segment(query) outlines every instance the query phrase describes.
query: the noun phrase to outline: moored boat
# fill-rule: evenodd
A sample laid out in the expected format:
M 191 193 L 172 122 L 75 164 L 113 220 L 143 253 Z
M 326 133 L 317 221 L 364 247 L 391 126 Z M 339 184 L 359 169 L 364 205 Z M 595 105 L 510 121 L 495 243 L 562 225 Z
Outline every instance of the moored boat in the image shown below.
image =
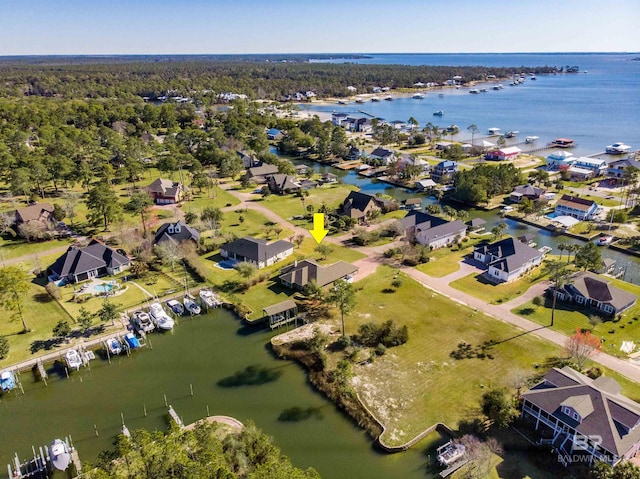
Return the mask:
M 614 239 L 613 236 L 609 235 L 599 237 L 596 241 L 596 244 L 600 246 L 606 246 L 612 243 L 613 239 Z
M 83 364 L 83 362 L 79 352 L 74 349 L 69 349 L 65 355 L 65 359 L 68 366 L 73 369 L 78 370 Z
M 475 89 L 471 89 L 470 88 L 469 93 L 473 94 L 477 94 L 481 92 L 479 90 L 474 88 Z
M 49 454 L 51 461 L 56 470 L 64 471 L 68 468 L 71 458 L 70 454 L 69 449 L 66 443 L 60 439 L 55 439 L 51 444 L 49 448 Z
M 525 139 L 525 143 L 532 143 L 536 141 L 539 137 L 537 136 L 527 136 Z
M 191 314 L 199 314 L 201 313 L 201 309 L 200 307 L 195 300 L 195 298 L 189 294 L 186 294 L 183 301 L 185 309 Z
M 156 327 L 163 330 L 169 330 L 173 328 L 175 323 L 173 319 L 166 313 L 162 306 L 159 302 L 155 302 L 150 305 L 150 316 Z
M 16 387 L 16 383 L 14 373 L 11 371 L 5 370 L 0 375 L 0 389 L 4 392 L 8 392 Z
M 424 99 L 425 95 L 422 93 L 417 93 L 413 95 L 412 98 L 417 99 Z
M 464 457 L 466 450 L 465 446 L 461 444 L 456 444 L 450 441 L 445 444 L 437 448 L 437 459 L 440 464 L 444 466 L 449 466 Z
M 380 100 L 380 98 L 376 96 L 372 96 L 374 97 L 371 97 L 371 101 L 374 102 L 379 102 Z
M 156 328 L 148 313 L 143 311 L 139 311 L 134 314 L 132 322 L 135 329 L 140 333 L 147 333 L 151 332 Z
M 126 334 L 125 333 L 124 340 L 130 349 L 136 349 L 140 347 L 141 346 L 140 342 L 134 333 L 130 332 Z
M 383 98 L 386 101 L 391 101 L 395 99 L 390 95 L 387 96 Z
M 208 307 L 215 307 L 221 304 L 221 301 L 216 297 L 215 293 L 210 290 L 205 289 L 201 289 L 199 293 L 199 297 L 204 303 Z
M 629 145 L 625 145 L 625 144 L 621 142 L 617 142 L 610 145 L 606 146 L 605 151 L 608 154 L 625 154 L 629 152 L 631 148 Z
M 433 112 L 433 115 L 436 116 L 442 116 L 444 115 L 444 111 L 442 110 L 437 110 Z
M 114 337 L 115 338 L 110 338 L 106 343 L 110 354 L 113 355 L 118 355 L 122 353 L 123 349 L 122 343 L 121 343 L 119 339 Z
M 166 303 L 170 310 L 174 313 L 178 315 L 182 315 L 184 312 L 184 308 L 182 304 L 179 301 L 175 300 L 168 300 Z

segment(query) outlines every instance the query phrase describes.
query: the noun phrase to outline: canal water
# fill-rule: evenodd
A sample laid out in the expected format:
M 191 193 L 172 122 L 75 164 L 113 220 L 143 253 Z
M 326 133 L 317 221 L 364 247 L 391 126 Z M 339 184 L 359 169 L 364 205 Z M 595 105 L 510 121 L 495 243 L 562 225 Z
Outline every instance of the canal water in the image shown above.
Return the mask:
M 83 369 L 66 378 L 64 374 L 51 376 L 48 387 L 34 381 L 30 373 L 22 373 L 25 394 L 16 391 L 0 399 L 0 468 L 8 463 L 16 451 L 25 460 L 31 453 L 31 446 L 46 445 L 54 438 L 70 435 L 83 461 L 94 461 L 101 450 L 109 449 L 121 426 L 121 412 L 129 429 L 141 428 L 165 430 L 169 424 L 163 395 L 187 424 L 206 416 L 208 406 L 211 415 L 229 415 L 243 421 L 253 420 L 300 468 L 313 467 L 326 479 L 391 478 L 430 478 L 427 468 L 429 458 L 419 445 L 407 452 L 393 455 L 377 452 L 369 435 L 363 432 L 343 413 L 308 384 L 305 371 L 296 363 L 275 358 L 268 347 L 272 332 L 247 328 L 230 313 L 223 309 L 193 319 L 181 319 L 171 333 L 149 335 L 153 349 L 140 350 L 131 355 L 114 358 L 111 364 L 101 358 L 91 361 L 91 369 Z M 251 365 L 258 365 L 276 373 L 277 380 L 258 386 L 221 387 L 218 382 Z M 321 416 L 298 422 L 279 422 L 278 417 L 286 408 L 316 408 Z M 190 384 L 195 395 L 190 396 Z
M 457 209 L 466 209 L 469 213 L 469 218 L 479 217 L 487 221 L 486 230 L 489 232 L 502 221 L 507 224 L 506 234 L 517 237 L 525 234 L 532 235 L 538 247 L 548 246 L 553 249 L 552 254 L 561 254 L 557 247 L 560 243 L 571 244 L 584 244 L 584 242 L 564 235 L 555 234 L 549 231 L 508 219 L 502 218 L 499 209 L 489 211 L 464 207 L 459 204 L 451 203 L 451 206 Z M 422 197 L 422 208 L 430 204 L 437 203 L 437 198 L 429 196 L 359 175 L 353 170 L 347 171 L 309 161 L 294 160 L 294 163 L 303 163 L 322 173 L 330 172 L 338 176 L 341 182 L 359 187 L 362 191 L 373 195 L 380 193 L 391 196 L 400 202 L 409 198 Z M 625 272 L 623 280 L 636 284 L 640 284 L 640 258 L 626 254 L 607 248 L 602 248 L 602 257 L 614 259 L 616 263 L 616 268 L 622 268 Z M 272 152 L 278 152 L 274 148 Z M 565 250 L 564 255 L 568 254 Z

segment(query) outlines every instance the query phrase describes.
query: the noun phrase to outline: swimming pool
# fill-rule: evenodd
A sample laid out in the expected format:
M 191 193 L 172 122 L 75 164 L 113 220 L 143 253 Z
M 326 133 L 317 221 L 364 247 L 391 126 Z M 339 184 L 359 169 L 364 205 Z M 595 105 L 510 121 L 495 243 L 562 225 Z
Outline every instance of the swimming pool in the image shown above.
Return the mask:
M 95 285 L 92 288 L 95 293 L 104 294 L 105 294 L 111 291 L 114 287 L 114 285 L 110 283 L 103 283 Z

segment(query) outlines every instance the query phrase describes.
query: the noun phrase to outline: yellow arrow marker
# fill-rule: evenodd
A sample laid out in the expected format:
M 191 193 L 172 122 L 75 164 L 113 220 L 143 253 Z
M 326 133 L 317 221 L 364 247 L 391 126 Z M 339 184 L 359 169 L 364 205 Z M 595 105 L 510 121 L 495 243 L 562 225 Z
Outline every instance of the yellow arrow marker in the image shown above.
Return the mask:
M 309 231 L 319 245 L 329 231 L 325 229 L 324 217 L 324 213 L 314 213 L 313 224 L 313 229 Z

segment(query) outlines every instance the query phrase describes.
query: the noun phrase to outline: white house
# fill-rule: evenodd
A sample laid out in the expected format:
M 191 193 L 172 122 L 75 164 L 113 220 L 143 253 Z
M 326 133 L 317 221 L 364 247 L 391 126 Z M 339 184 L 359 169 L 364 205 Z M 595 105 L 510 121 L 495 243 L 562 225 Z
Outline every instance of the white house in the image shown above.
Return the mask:
M 448 221 L 442 218 L 412 210 L 403 218 L 399 222 L 405 231 L 406 236 L 409 241 L 415 242 L 430 247 L 434 249 L 447 246 L 465 237 L 467 228 L 465 224 L 460 220 Z
M 569 195 L 563 195 L 560 200 L 556 203 L 555 210 L 555 216 L 570 216 L 580 220 L 591 220 L 595 216 L 598 206 L 596 202 L 592 200 L 589 200 Z
M 565 151 L 557 151 L 548 155 L 545 160 L 548 169 L 558 169 L 563 166 L 568 168 L 574 164 L 576 160 L 572 153 Z

